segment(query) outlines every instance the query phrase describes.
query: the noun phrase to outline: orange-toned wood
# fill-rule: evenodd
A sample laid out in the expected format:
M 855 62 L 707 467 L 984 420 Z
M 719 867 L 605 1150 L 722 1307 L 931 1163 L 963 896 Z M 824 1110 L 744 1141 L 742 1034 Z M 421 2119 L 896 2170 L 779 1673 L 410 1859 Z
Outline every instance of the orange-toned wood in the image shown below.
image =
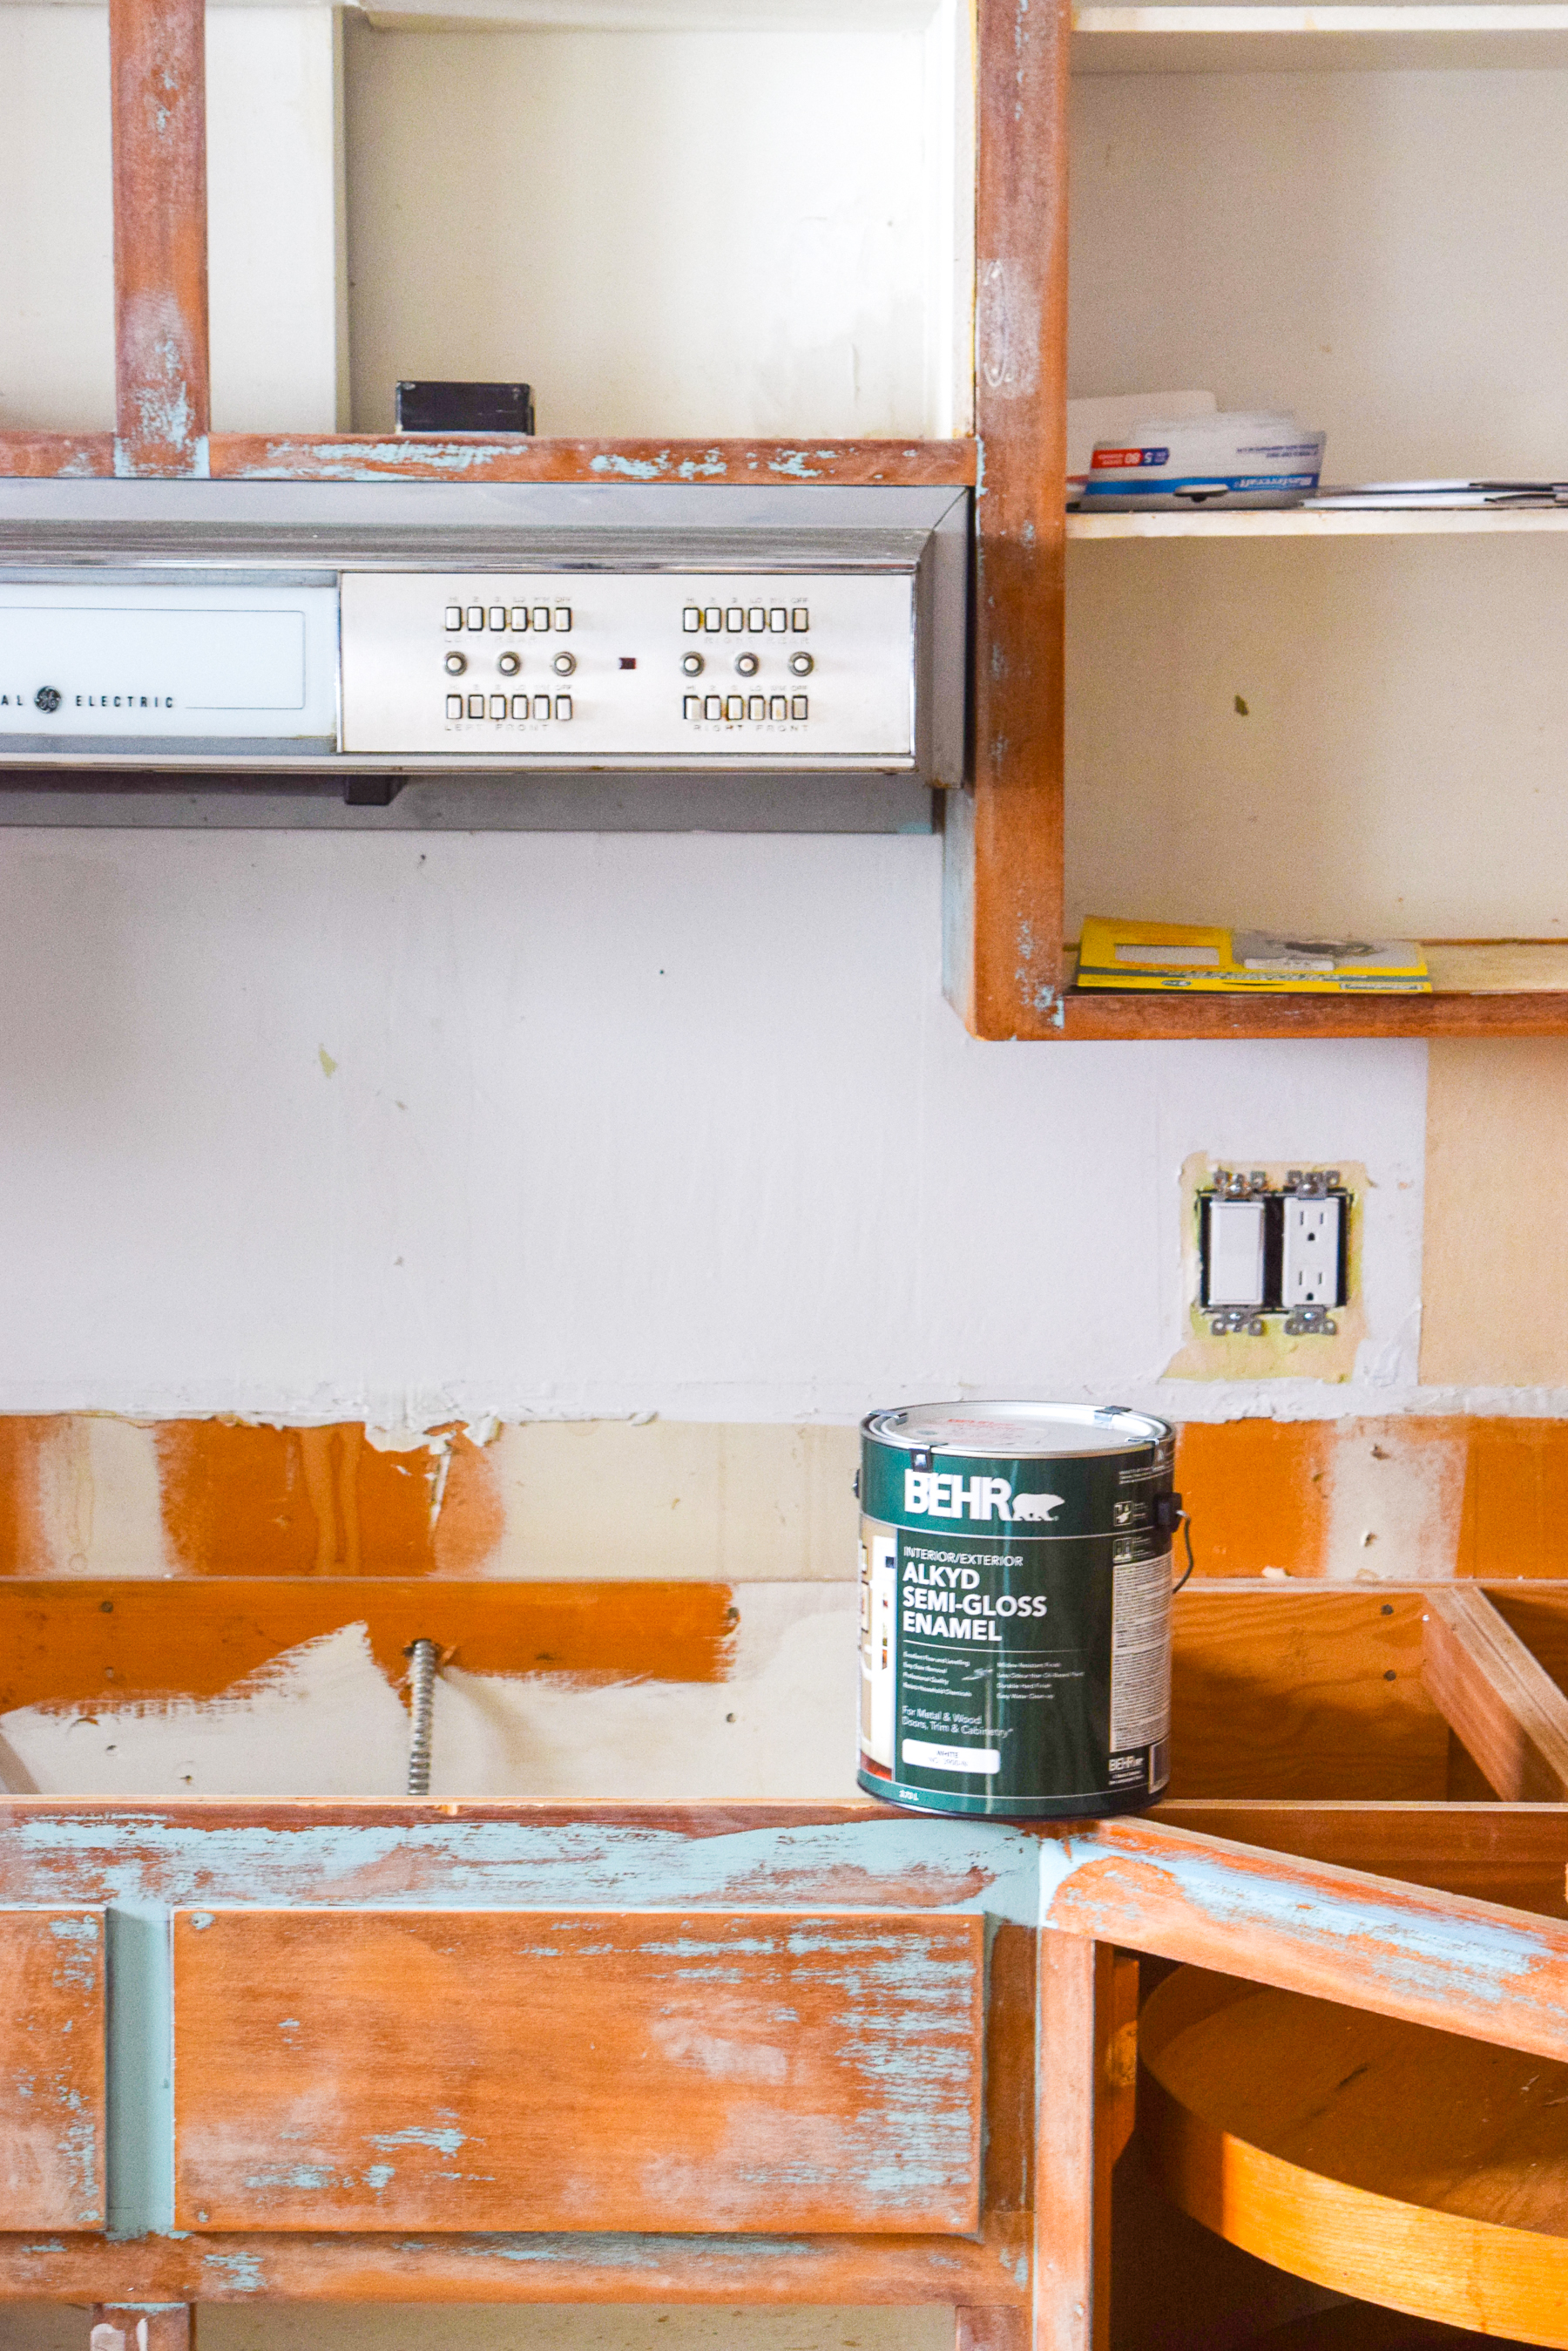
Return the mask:
M 742 2302 L 774 2305 L 962 2303 L 980 2308 L 1027 2305 L 1028 2243 L 927 2236 L 658 2236 L 610 2239 L 590 2235 L 225 2234 L 121 2239 L 36 2231 L 0 2236 L 0 2299 L 87 2303 L 109 2294 L 119 2304 L 166 2302 L 182 2295 L 193 2302 L 255 2305 L 268 2301 L 491 2305 L 568 2304 L 733 2305 Z
M 181 1911 L 174 1916 L 176 2215 L 186 2229 L 963 2231 L 978 2227 L 984 1923 L 975 1916 L 641 1911 Z
M 1466 1460 L 1456 1573 L 1472 1578 L 1560 1578 L 1568 1573 L 1568 1421 L 1479 1415 L 1464 1421 Z
M 117 472 L 138 476 L 205 473 L 210 409 L 207 289 L 204 46 L 204 0 L 109 0 L 112 105 L 117 378 Z
M 1546 990 L 1505 994 L 1434 993 L 1430 996 L 1253 997 L 1145 995 L 1069 989 L 1060 1002 L 1051 1033 L 1071 1040 L 1322 1038 L 1367 1036 L 1425 1038 L 1482 1035 L 1546 1036 L 1561 1034 L 1568 1025 L 1568 995 Z
M 89 2339 L 90 2351 L 196 2351 L 196 2310 L 186 2303 L 147 2305 L 94 2304 Z
M 1039 1938 L 1039 2085 L 1036 2127 L 1034 2338 L 1050 2351 L 1106 2351 L 1109 2337 L 1111 2131 L 1106 2127 L 1107 2053 L 1112 2029 L 1113 1951 L 1108 1945 L 1046 1930 Z
M 1030 2351 L 1031 2333 L 1029 2312 L 1022 2308 L 1003 2305 L 969 2306 L 960 2304 L 955 2310 L 955 2351 Z
M 105 2185 L 105 1921 L 100 1909 L 0 1909 L 0 2230 L 78 2230 L 103 2225 Z
M 731 1670 L 741 1612 L 731 1586 L 703 1583 L 552 1583 L 364 1578 L 170 1581 L 0 1580 L 0 1713 L 28 1705 L 54 1709 L 173 1698 L 210 1698 L 268 1677 L 286 1655 L 345 1626 L 363 1625 L 374 1662 L 395 1687 L 407 1677 L 406 1649 L 416 1637 L 434 1639 L 461 1670 L 482 1674 L 563 1677 L 585 1686 L 634 1678 L 680 1682 L 722 1681 Z
M 1457 1584 L 1428 1591 L 1423 1672 L 1426 1684 L 1457 1736 L 1499 1797 L 1511 1802 L 1568 1802 L 1568 1699 L 1481 1590 L 1473 1584 Z
M 1176 1479 L 1191 1518 L 1199 1576 L 1204 1580 L 1230 1577 L 1256 1579 L 1268 1565 L 1293 1577 L 1313 1578 L 1323 1573 L 1326 1534 L 1324 1486 L 1345 1432 L 1341 1422 L 1248 1419 L 1217 1423 L 1188 1422 L 1178 1431 Z
M 1151 2162 L 1168 2195 L 1208 2227 L 1263 2259 L 1331 2289 L 1488 2334 L 1568 2346 L 1568 2207 L 1561 2189 L 1568 2161 L 1568 2066 L 1343 2006 L 1181 1969 L 1155 1993 L 1144 2012 L 1145 2129 Z
M 1216 1584 L 1189 1586 L 1177 1599 L 1173 1622 L 1172 1797 L 1440 1798 L 1446 1795 L 1448 1723 L 1422 1682 L 1424 1593 L 1407 1589 Z
M 507 482 L 706 484 L 966 486 L 975 480 L 977 455 L 975 441 L 720 441 L 597 440 L 483 436 L 219 434 L 212 441 L 212 471 L 227 478 L 305 480 L 410 479 Z
M 1140 1985 L 1140 1961 L 1136 1952 L 1116 1951 L 1114 1957 L 1104 2063 L 1104 2124 L 1110 2163 L 1114 2165 L 1129 2140 L 1136 2123 L 1137 2024 Z
M 976 517 L 972 783 L 945 796 L 946 989 L 975 1034 L 998 1039 L 1056 1035 L 1062 971 L 1066 261 L 1066 99 L 1071 10 L 1063 0 L 979 0 L 976 228 L 976 421 L 983 456 Z
M 114 473 L 114 435 L 108 434 L 72 434 L 12 430 L 0 431 L 0 478 L 28 477 L 109 477 Z
M 1502 1806 L 1494 1802 L 1380 1802 L 1189 1799 L 1161 1803 L 1149 1817 L 1168 1824 L 1261 1850 L 1292 1855 L 1562 1919 L 1566 1916 L 1563 1865 L 1568 1857 L 1568 1823 L 1557 1808 Z
M 1004 2213 L 1027 2217 L 1032 2210 L 1036 2085 L 1037 1937 L 1033 1928 L 1004 1919 L 995 1925 L 988 1961 L 983 2209 L 990 2218 Z

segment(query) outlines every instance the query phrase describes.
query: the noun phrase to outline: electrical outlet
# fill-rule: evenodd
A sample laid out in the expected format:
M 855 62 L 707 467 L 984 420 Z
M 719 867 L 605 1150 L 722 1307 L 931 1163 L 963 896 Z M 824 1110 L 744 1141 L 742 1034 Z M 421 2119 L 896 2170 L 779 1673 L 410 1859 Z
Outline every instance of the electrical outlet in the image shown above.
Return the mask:
M 1199 1194 L 1199 1305 L 1210 1322 L 1210 1336 L 1264 1335 L 1266 1316 L 1283 1315 L 1285 1337 L 1337 1336 L 1332 1311 L 1347 1302 L 1350 1195 L 1337 1169 L 1294 1169 L 1271 1178 L 1267 1170 L 1234 1171 L 1220 1168 Z

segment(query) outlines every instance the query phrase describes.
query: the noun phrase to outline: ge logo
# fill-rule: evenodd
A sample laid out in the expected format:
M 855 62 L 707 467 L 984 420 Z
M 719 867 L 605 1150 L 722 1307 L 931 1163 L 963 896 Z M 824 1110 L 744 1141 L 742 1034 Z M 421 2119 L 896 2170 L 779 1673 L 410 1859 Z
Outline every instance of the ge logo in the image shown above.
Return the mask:
M 36 705 L 42 713 L 52 714 L 59 708 L 62 699 L 60 691 L 49 685 L 39 687 L 34 697 Z

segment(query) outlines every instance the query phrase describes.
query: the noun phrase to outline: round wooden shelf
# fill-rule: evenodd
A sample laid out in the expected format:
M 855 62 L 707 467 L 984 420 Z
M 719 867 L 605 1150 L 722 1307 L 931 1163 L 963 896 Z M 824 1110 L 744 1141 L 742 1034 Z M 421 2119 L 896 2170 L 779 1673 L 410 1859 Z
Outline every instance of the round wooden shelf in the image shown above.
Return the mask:
M 1568 2064 L 1184 1967 L 1157 1989 L 1140 2020 L 1139 2119 L 1154 2174 L 1175 2203 L 1230 2241 L 1288 2272 L 1372 2304 L 1463 2328 L 1568 2351 Z

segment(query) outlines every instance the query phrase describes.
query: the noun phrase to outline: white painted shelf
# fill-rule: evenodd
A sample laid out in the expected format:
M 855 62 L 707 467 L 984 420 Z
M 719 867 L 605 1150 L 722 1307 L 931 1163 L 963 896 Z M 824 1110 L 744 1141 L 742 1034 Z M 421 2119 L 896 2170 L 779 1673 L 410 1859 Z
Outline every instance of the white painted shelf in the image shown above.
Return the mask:
M 1322 6 L 1237 5 L 1084 5 L 1074 10 L 1073 69 L 1091 73 L 1377 69 L 1498 67 L 1546 67 L 1568 64 L 1568 6 L 1558 1 L 1452 0 L 1452 5 L 1331 5 Z
M 1069 541 L 1136 538 L 1191 538 L 1428 535 L 1568 532 L 1568 509 L 1400 510 L 1272 510 L 1197 512 L 1150 511 L 1110 514 L 1068 514 L 1065 532 Z

